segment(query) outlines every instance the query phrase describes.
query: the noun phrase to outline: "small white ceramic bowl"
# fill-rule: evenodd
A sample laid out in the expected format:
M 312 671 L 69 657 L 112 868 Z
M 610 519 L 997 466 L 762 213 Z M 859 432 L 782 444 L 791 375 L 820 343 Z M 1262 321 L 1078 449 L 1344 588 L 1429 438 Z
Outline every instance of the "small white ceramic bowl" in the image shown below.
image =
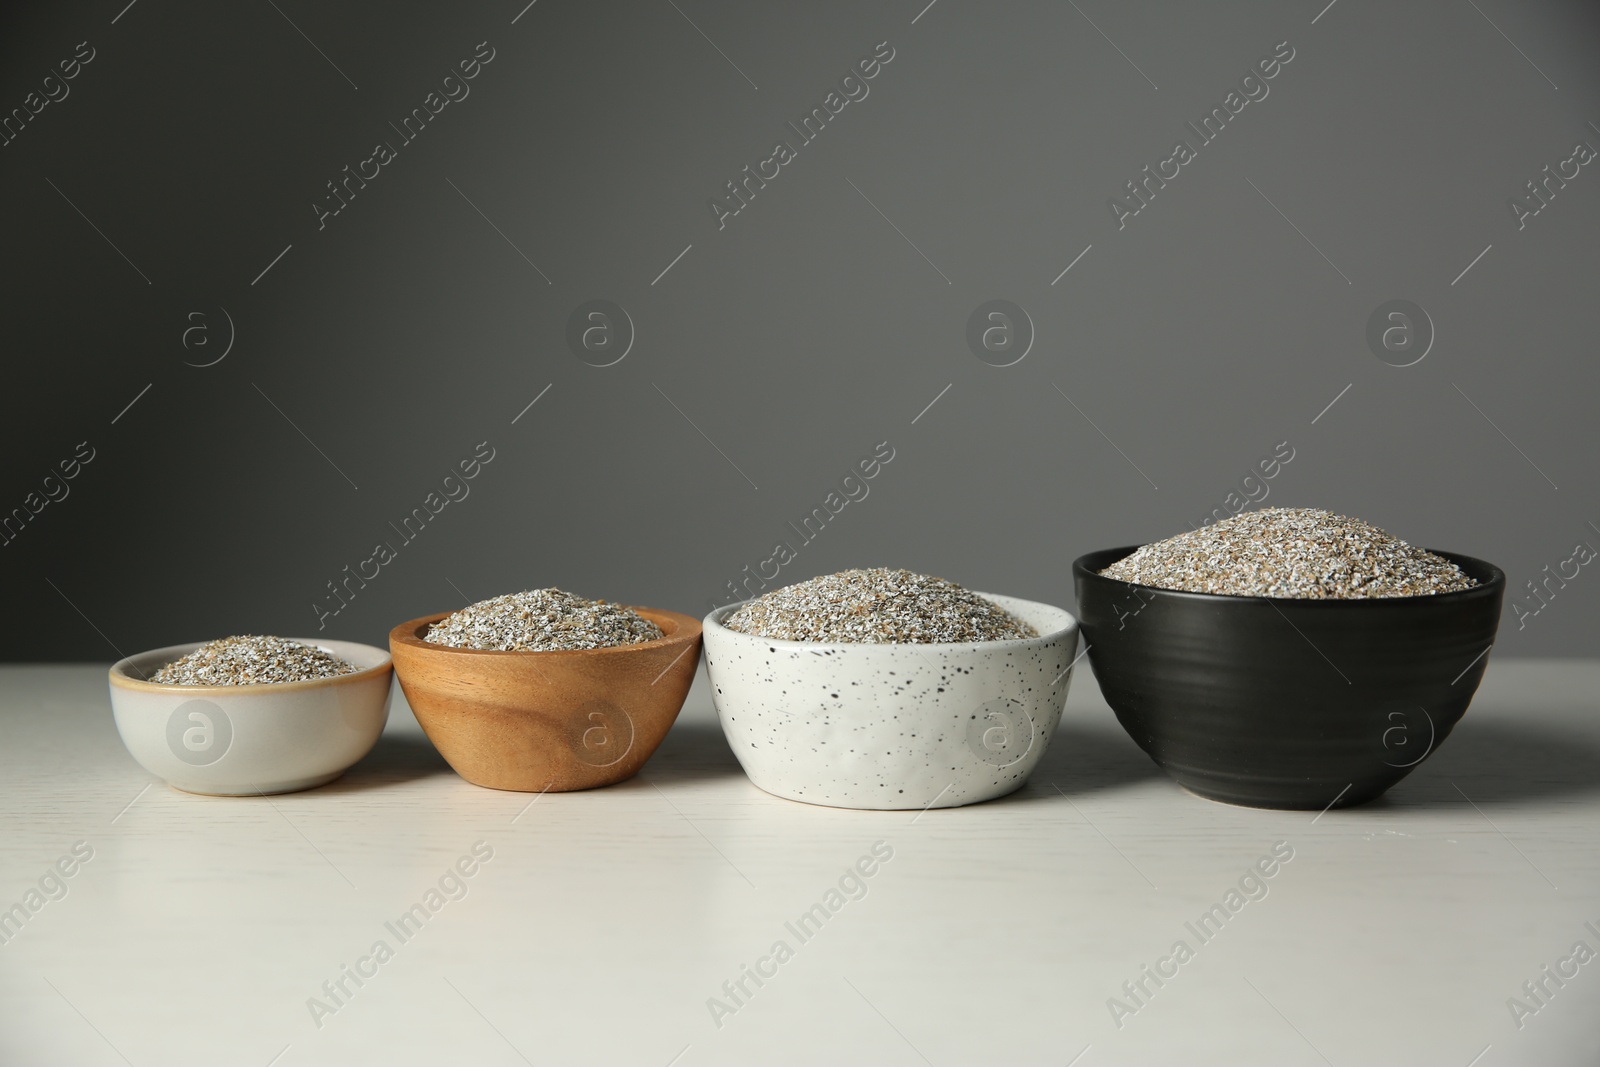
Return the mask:
M 709 613 L 703 624 L 705 658 L 716 708 L 727 740 L 753 784 L 776 796 L 821 805 L 867 809 L 918 809 L 959 806 L 1000 797 L 1021 787 L 1042 758 L 1065 704 L 1078 637 L 1078 622 L 1070 612 L 1047 604 L 978 593 L 1033 626 L 1041 636 L 1026 639 L 942 644 L 819 643 L 768 639 L 727 629 L 721 621 L 742 605 L 731 605 Z
M 202 641 L 153 650 L 118 661 L 109 671 L 111 703 L 117 728 L 128 751 L 144 768 L 179 789 L 193 793 L 226 796 L 283 793 L 312 788 L 334 780 L 373 748 L 386 723 L 392 666 L 387 651 L 359 643 L 294 638 L 343 658 L 361 669 L 353 674 L 311 681 L 233 686 L 189 686 L 157 684 L 144 680 L 165 665 L 202 646 Z

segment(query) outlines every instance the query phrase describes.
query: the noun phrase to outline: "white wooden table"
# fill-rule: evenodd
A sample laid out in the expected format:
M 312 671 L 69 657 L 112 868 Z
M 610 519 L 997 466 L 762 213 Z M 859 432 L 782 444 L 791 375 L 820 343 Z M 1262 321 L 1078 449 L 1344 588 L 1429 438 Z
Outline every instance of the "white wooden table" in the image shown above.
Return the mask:
M 1600 1063 L 1600 961 L 1576 963 L 1575 942 L 1600 951 L 1600 663 L 1496 661 L 1459 732 L 1382 801 L 1326 814 L 1246 810 L 1198 800 L 1175 787 L 1126 739 L 1082 668 L 1062 728 L 1030 786 L 999 802 L 922 814 L 841 811 L 781 801 L 751 787 L 723 741 L 701 682 L 676 728 L 640 778 L 606 790 L 540 797 L 476 789 L 449 772 L 399 700 L 379 749 L 337 784 L 268 800 L 186 796 L 150 779 L 123 751 L 111 721 L 102 666 L 0 668 L 0 906 L 40 904 L 0 948 L 0 1065 L 453 1064 L 989 1064 L 1558 1065 Z M 1197 924 L 1275 844 L 1294 857 L 1246 886 L 1218 934 Z M 1551 997 L 1533 1002 L 1523 983 L 1543 979 Z M 1557 987 L 1544 967 L 1577 972 Z M 1530 1007 L 1514 1021 L 1510 997 Z

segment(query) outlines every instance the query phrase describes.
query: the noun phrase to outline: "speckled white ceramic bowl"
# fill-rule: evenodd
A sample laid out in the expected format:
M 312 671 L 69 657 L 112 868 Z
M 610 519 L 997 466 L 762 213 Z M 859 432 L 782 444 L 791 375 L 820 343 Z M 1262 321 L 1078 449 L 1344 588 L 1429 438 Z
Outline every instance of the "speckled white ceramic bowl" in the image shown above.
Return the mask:
M 814 804 L 863 809 L 917 809 L 958 806 L 1000 797 L 1021 787 L 1042 758 L 1065 704 L 1079 628 L 1074 615 L 1055 606 L 1002 596 L 979 594 L 1034 626 L 1039 638 L 950 644 L 877 644 L 804 642 L 766 639 L 729 630 L 720 621 L 742 605 L 731 605 L 709 613 L 703 624 L 705 657 L 719 719 L 733 751 L 753 783 L 773 795 Z
M 282 793 L 316 787 L 336 778 L 371 751 L 386 724 L 392 667 L 389 654 L 380 648 L 349 642 L 294 638 L 337 655 L 360 668 L 356 673 L 312 681 L 236 686 L 186 686 L 158 684 L 144 680 L 161 667 L 198 648 L 202 641 L 153 650 L 118 661 L 109 671 L 110 695 L 116 727 L 128 751 L 145 769 L 185 792 L 215 795 L 250 795 Z

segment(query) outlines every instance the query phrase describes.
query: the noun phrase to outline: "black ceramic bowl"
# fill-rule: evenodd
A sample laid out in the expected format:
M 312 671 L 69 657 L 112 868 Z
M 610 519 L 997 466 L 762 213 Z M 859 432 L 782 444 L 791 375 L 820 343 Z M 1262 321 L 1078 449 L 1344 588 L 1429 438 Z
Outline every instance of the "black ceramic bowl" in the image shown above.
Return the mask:
M 1073 563 L 1080 621 L 1095 676 L 1104 696 L 1133 740 L 1181 786 L 1210 799 L 1256 807 L 1310 809 L 1360 804 L 1384 793 L 1441 744 L 1464 713 L 1481 679 L 1499 620 L 1506 576 L 1499 568 L 1475 558 L 1440 552 L 1481 584 L 1468 590 L 1428 596 L 1353 600 L 1312 600 L 1230 596 L 1165 590 L 1102 577 L 1097 572 L 1136 550 L 1128 546 L 1084 555 Z

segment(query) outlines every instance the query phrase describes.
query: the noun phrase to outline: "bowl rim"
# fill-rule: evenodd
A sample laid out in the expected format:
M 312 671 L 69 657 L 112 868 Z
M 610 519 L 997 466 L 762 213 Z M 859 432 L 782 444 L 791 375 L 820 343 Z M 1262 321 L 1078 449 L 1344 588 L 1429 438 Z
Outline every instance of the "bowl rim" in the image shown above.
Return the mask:
M 752 598 L 716 608 L 706 615 L 703 624 L 706 630 L 773 647 L 782 647 L 816 652 L 848 650 L 859 653 L 863 650 L 910 650 L 919 652 L 924 649 L 950 650 L 954 651 L 1019 649 L 1042 644 L 1080 630 L 1081 622 L 1076 613 L 1046 602 L 972 590 L 967 590 L 1004 608 L 1003 601 L 1059 612 L 1066 620 L 1064 625 L 1033 637 L 961 642 L 826 642 L 771 638 L 730 629 L 721 623 L 723 618 L 759 598 Z
M 392 657 L 390 652 L 377 646 L 351 641 L 290 637 L 289 640 L 339 654 L 330 644 L 362 649 L 380 656 L 379 662 L 370 667 L 334 677 L 299 681 L 242 685 L 187 685 L 153 682 L 131 674 L 134 662 L 156 656 L 171 656 L 164 662 L 170 662 L 216 639 L 180 643 L 149 650 L 119 659 L 110 667 L 108 676 L 112 686 L 134 691 L 174 695 L 202 694 L 208 697 L 292 693 L 345 684 L 357 684 L 392 671 Z
M 1455 563 L 1472 576 L 1473 569 L 1487 575 L 1473 587 L 1449 592 L 1396 597 L 1334 598 L 1305 598 L 1226 594 L 1172 589 L 1108 577 L 1099 573 L 1100 569 L 1125 558 L 1144 545 L 1132 545 L 1094 551 L 1081 555 L 1073 562 L 1072 573 L 1079 582 L 1100 583 L 1128 589 L 1148 590 L 1153 594 L 1211 603 L 1247 603 L 1303 606 L 1308 610 L 1375 610 L 1374 605 L 1400 605 L 1449 603 L 1472 598 L 1498 596 L 1505 587 L 1506 575 L 1500 567 L 1480 558 L 1433 548 L 1423 549 Z
M 672 623 L 674 628 L 658 639 L 589 649 L 510 650 L 461 648 L 427 642 L 420 637 L 421 630 L 455 612 L 449 611 L 434 613 L 400 623 L 389 632 L 390 648 L 400 647 L 426 653 L 487 657 L 592 657 L 664 648 L 700 639 L 702 631 L 700 620 L 685 614 L 669 610 L 624 604 L 619 606 L 625 607 L 650 620 L 666 631 L 663 621 Z

